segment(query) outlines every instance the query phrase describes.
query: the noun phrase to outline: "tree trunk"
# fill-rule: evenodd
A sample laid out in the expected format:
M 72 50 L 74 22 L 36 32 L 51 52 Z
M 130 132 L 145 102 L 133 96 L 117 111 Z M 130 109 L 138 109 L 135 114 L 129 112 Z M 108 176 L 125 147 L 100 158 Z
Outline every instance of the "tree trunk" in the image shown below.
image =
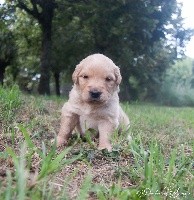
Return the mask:
M 52 24 L 51 20 L 50 22 L 42 24 L 42 49 L 41 56 L 40 71 L 40 75 L 41 75 L 39 84 L 38 89 L 39 94 L 48 95 L 50 95 L 50 78 L 51 60 L 51 22 Z
M 122 84 L 122 87 L 120 88 L 122 88 L 119 95 L 121 101 L 130 101 L 131 98 L 129 92 L 129 86 L 126 84 Z
M 130 70 L 129 72 L 128 68 L 122 68 L 124 67 L 120 68 L 121 73 L 122 77 L 122 81 L 121 83 L 119 96 L 121 101 L 130 101 L 134 99 L 135 97 L 133 96 L 136 96 L 134 89 L 135 88 L 132 88 L 129 82 L 129 78 Z M 124 62 L 122 66 L 125 66 L 125 64 Z
M 25 10 L 28 14 L 32 15 L 35 19 L 37 19 L 41 27 L 42 31 L 42 49 L 41 53 L 40 70 L 40 75 L 41 75 L 39 84 L 38 89 L 39 94 L 48 95 L 50 95 L 50 84 L 49 86 L 50 80 L 51 60 L 51 54 L 52 42 L 51 38 L 52 32 L 52 22 L 54 13 L 54 9 L 55 9 L 57 5 L 55 1 L 56 0 L 38 0 L 40 1 L 31 0 L 31 7 L 33 8 L 28 7 L 29 4 L 21 0 L 18 0 L 18 2 L 17 6 L 23 10 Z
M 0 66 L 0 67 L 0 84 L 3 85 L 4 75 L 5 69 L 1 67 L 3 66 Z
M 10 64 L 7 62 L 5 62 L 1 60 L 0 63 L 0 84 L 3 85 L 4 76 L 6 67 Z
M 60 96 L 60 73 L 59 72 L 55 72 L 54 75 L 55 83 L 56 95 L 59 96 Z

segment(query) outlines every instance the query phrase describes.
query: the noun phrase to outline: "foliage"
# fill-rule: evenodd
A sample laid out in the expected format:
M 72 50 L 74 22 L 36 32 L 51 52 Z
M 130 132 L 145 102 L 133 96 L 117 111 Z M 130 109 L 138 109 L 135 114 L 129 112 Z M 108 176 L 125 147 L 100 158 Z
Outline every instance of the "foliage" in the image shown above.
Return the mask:
M 180 45 L 179 40 L 179 34 L 175 34 L 176 30 L 178 32 L 181 28 L 182 20 L 180 16 L 180 6 L 175 0 L 167 1 L 151 1 L 146 2 L 142 1 L 132 1 L 134 0 L 123 1 L 117 0 L 119 1 L 93 1 L 89 3 L 83 2 L 79 7 L 75 7 L 77 14 L 83 21 L 83 25 L 89 27 L 94 41 L 92 51 L 106 54 L 116 62 L 121 68 L 121 72 L 123 76 L 123 83 L 121 87 L 121 98 L 129 100 L 129 99 L 136 100 L 143 96 L 150 99 L 156 98 L 156 94 L 160 85 L 162 76 L 165 71 L 177 57 L 177 49 Z M 191 36 L 190 30 L 184 30 L 185 39 Z M 167 37 L 169 37 L 173 40 L 177 40 L 177 42 L 167 42 Z M 84 12 L 87 8 L 90 12 Z M 181 42 L 182 47 L 185 45 Z M 133 79 L 132 85 L 131 83 L 131 79 Z
M 16 113 L 19 108 L 20 108 L 22 101 L 22 100 L 20 97 L 20 92 L 18 86 L 15 85 L 11 88 L 6 88 L 0 87 L 0 122 L 1 124 L 5 124 L 9 125 L 14 119 L 16 117 Z
M 34 19 L 37 21 L 41 28 L 41 44 L 40 63 L 40 67 L 39 71 L 40 75 L 40 79 L 38 87 L 38 92 L 41 94 L 50 94 L 50 84 L 49 86 L 50 80 L 51 61 L 52 35 L 52 24 L 54 13 L 56 6 L 55 0 L 43 1 L 44 0 L 38 1 L 32 1 L 34 0 L 28 1 L 22 1 L 19 0 L 15 1 L 7 2 L 8 5 L 10 5 L 16 9 L 17 8 L 18 8 L 24 11 Z
M 37 92 L 38 78 L 37 74 L 40 74 L 40 56 L 41 42 L 40 40 L 41 32 L 39 24 L 25 13 L 25 12 L 18 9 L 17 9 L 15 15 L 16 13 L 17 18 L 15 22 L 14 31 L 14 32 L 16 39 L 15 43 L 16 43 L 18 49 L 17 54 L 17 59 L 14 64 L 19 68 L 19 72 L 18 72 L 16 81 L 22 90 L 30 92 L 34 90 L 35 91 Z
M 5 152 L 3 156 L 11 156 L 16 170 L 13 176 L 8 175 L 8 180 L 9 178 L 8 184 L 6 190 L 0 192 L 2 198 L 4 198 L 9 196 L 11 200 L 12 199 L 26 199 L 26 196 L 30 196 L 30 198 L 35 199 L 41 198 L 42 194 L 37 191 L 34 187 L 38 182 L 42 184 L 47 184 L 48 178 L 51 174 L 55 173 L 61 169 L 65 165 L 72 163 L 79 158 L 79 156 L 69 159 L 64 158 L 70 149 L 66 149 L 57 156 L 56 149 L 56 145 L 52 146 L 50 151 L 45 151 L 45 146 L 43 146 L 42 151 L 36 147 L 28 134 L 27 130 L 24 127 L 20 126 L 20 129 L 24 135 L 26 143 L 21 144 L 20 156 L 16 154 L 12 148 L 8 147 Z M 34 154 L 37 154 L 41 158 L 40 165 L 41 166 L 38 173 L 35 173 L 33 178 L 29 180 L 29 173 L 32 166 L 32 162 Z M 14 177 L 17 180 L 15 185 L 13 181 Z M 49 197 L 49 194 L 44 196 Z
M 165 75 L 163 84 L 162 89 L 162 97 L 160 98 L 162 103 L 170 105 L 179 106 L 187 105 L 188 106 L 194 106 L 194 90 L 192 86 L 192 81 L 194 80 L 193 67 L 193 60 L 189 58 L 177 62 L 169 69 L 167 71 Z
M 142 181 L 137 188 L 123 189 L 120 182 L 113 184 L 110 188 L 106 188 L 102 186 L 98 186 L 95 188 L 97 193 L 98 199 L 130 199 L 137 200 L 150 198 L 157 199 L 169 198 L 170 199 L 177 199 L 192 198 L 192 186 L 188 186 L 188 190 L 185 190 L 185 185 L 183 184 L 185 176 L 187 176 L 192 167 L 192 160 L 185 158 L 184 154 L 179 155 L 177 160 L 177 152 L 173 151 L 168 159 L 164 158 L 161 148 L 157 142 L 151 141 L 150 145 L 147 150 L 144 150 L 141 145 L 140 148 L 137 140 L 131 144 L 130 150 L 134 157 L 134 165 L 129 168 L 130 173 L 138 177 L 140 177 L 144 174 Z
M 187 170 L 189 170 L 193 167 L 190 159 L 186 159 L 184 154 L 180 154 L 177 161 L 177 154 L 176 150 L 172 151 L 168 159 L 165 159 L 163 155 L 162 150 L 158 143 L 153 141 L 149 144 L 150 146 L 148 151 L 137 152 L 137 146 L 132 151 L 135 157 L 137 167 L 141 167 L 140 164 L 142 161 L 144 164 L 143 171 L 144 175 L 144 179 L 142 184 L 138 192 L 138 197 L 152 197 L 160 199 L 160 197 L 164 197 L 168 198 L 177 199 L 185 198 L 188 194 L 183 185 L 183 181 L 187 173 Z M 191 187 L 189 187 L 188 191 L 192 191 Z M 144 159 L 141 161 L 139 160 Z
M 7 1 L 3 7 L 10 7 L 10 12 L 7 13 L 8 18 L 11 16 L 15 23 L 11 23 L 16 40 L 18 50 L 17 61 L 14 65 L 20 68 L 22 78 L 18 78 L 18 82 L 22 82 L 24 75 L 28 86 L 28 82 L 33 83 L 32 78 L 38 83 L 44 81 L 47 83 L 45 89 L 49 94 L 49 87 L 50 71 L 55 76 L 51 81 L 55 80 L 57 94 L 60 94 L 60 81 L 66 83 L 70 81 L 72 72 L 76 64 L 84 57 L 89 54 L 96 52 L 103 53 L 111 58 L 120 66 L 123 77 L 123 83 L 121 87 L 121 93 L 122 99 L 130 99 L 134 100 L 141 99 L 147 99 L 151 100 L 155 99 L 159 90 L 165 70 L 169 68 L 172 62 L 184 54 L 185 43 L 189 40 L 193 33 L 192 30 L 183 28 L 181 14 L 181 5 L 174 0 L 167 1 L 163 0 L 145 1 L 140 1 L 130 0 L 124 1 L 120 0 L 114 1 L 105 0 L 105 1 L 94 0 L 89 2 L 85 1 L 73 1 L 69 0 L 63 1 L 59 0 L 50 2 L 50 7 L 45 4 L 46 1 L 34 1 L 30 0 L 22 1 Z M 51 13 L 52 19 L 49 23 L 49 27 L 53 30 L 49 34 L 49 48 L 43 48 L 43 32 L 45 31 L 43 21 L 45 20 L 40 20 L 49 9 L 53 9 Z M 49 55 L 49 58 L 43 60 L 44 55 Z M 48 78 L 40 80 L 44 75 Z M 42 75 L 39 80 L 37 73 Z M 48 52 L 44 49 L 50 49 Z M 18 7 L 21 9 L 14 9 Z
M 65 72 L 70 74 L 77 64 L 83 57 L 84 55 L 86 56 L 88 51 L 90 50 L 92 43 L 92 36 L 90 31 L 88 27 L 82 27 L 82 22 L 80 18 L 76 16 L 74 16 L 71 12 L 71 8 L 68 7 L 66 8 L 61 7 L 60 9 L 65 9 L 65 12 L 61 12 L 57 13 L 54 19 L 53 26 L 53 48 L 52 52 L 53 56 L 53 65 L 56 67 L 53 67 L 52 71 L 55 72 L 61 72 L 65 71 Z
M 16 51 L 16 47 L 14 39 L 14 35 L 12 30 L 10 30 L 10 23 L 13 23 L 11 16 L 7 20 L 6 16 L 7 18 L 6 14 L 9 9 L 5 6 L 6 7 L 2 7 L 0 6 L 0 45 L 0 83 L 3 84 L 5 74 L 5 70 L 7 67 L 8 66 L 12 64 L 14 60 Z
M 1 62 L 3 61 L 9 63 L 13 57 L 14 51 L 15 49 L 14 48 L 13 35 L 2 21 L 0 23 L 1 32 L 0 33 L 0 44 L 1 42 L 0 51 L 0 58 Z
M 33 71 L 35 75 L 35 73 L 39 72 L 39 67 L 38 69 L 39 63 L 39 58 L 41 42 L 40 39 L 41 34 L 39 24 L 25 13 L 25 12 L 18 9 L 17 9 L 15 15 L 16 13 L 17 18 L 15 22 L 14 29 L 15 36 L 16 38 L 16 42 L 18 49 L 18 60 L 17 65 L 20 66 L 20 71 L 23 72 L 26 67 L 29 71 Z

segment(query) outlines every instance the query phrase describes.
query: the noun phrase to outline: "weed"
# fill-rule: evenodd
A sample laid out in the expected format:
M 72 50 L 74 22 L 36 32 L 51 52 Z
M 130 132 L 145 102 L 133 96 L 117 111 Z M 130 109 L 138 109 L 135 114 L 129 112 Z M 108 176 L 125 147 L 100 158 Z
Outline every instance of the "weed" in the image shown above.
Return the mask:
M 30 190 L 34 190 L 36 185 L 42 184 L 46 184 L 49 180 L 50 175 L 54 174 L 60 170 L 64 166 L 72 163 L 78 159 L 80 155 L 75 156 L 69 159 L 66 158 L 66 156 L 70 150 L 70 148 L 65 149 L 61 153 L 57 154 L 56 148 L 56 144 L 54 144 L 49 151 L 48 151 L 43 143 L 42 150 L 37 148 L 31 139 L 27 131 L 23 126 L 18 126 L 24 136 L 25 142 L 21 145 L 20 152 L 19 156 L 15 153 L 13 149 L 8 146 L 5 153 L 12 158 L 15 168 L 15 174 L 12 176 L 8 170 L 7 174 L 7 181 L 5 189 L 1 188 L 1 197 L 5 196 L 10 199 L 19 199 L 24 200 L 30 194 L 32 199 L 38 195 L 39 196 L 37 192 L 33 193 Z M 34 154 L 36 154 L 40 157 L 38 173 L 34 173 L 33 178 L 34 179 L 30 179 L 29 175 L 31 169 L 33 157 Z M 52 189 L 50 187 L 50 193 L 53 193 Z M 16 180 L 16 184 L 14 181 L 12 180 Z M 45 192 L 42 190 L 42 194 Z M 51 194 L 48 195 L 51 196 Z
M 188 107 L 184 108 L 163 107 L 151 104 L 135 103 L 121 105 L 129 116 L 131 123 L 130 130 L 120 133 L 116 130 L 112 137 L 113 151 L 109 152 L 105 150 L 101 151 L 97 150 L 98 139 L 92 138 L 97 134 L 92 130 L 88 130 L 83 138 L 78 135 L 74 135 L 70 141 L 69 146 L 60 152 L 56 148 L 56 144 L 51 142 L 55 137 L 59 128 L 60 118 L 60 110 L 62 106 L 62 99 L 55 98 L 27 96 L 22 94 L 15 85 L 12 89 L 0 88 L 0 121 L 1 125 L 0 130 L 0 200 L 9 199 L 31 199 L 35 200 L 42 199 L 63 199 L 67 200 L 72 199 L 129 199 L 134 200 L 155 199 L 172 199 L 189 200 L 194 198 L 194 123 L 193 118 L 194 114 L 194 110 Z M 132 137 L 131 143 L 126 139 L 129 133 Z
M 11 88 L 4 88 L 0 87 L 0 122 L 4 124 L 4 128 L 7 124 L 8 125 L 13 121 L 15 116 L 16 116 L 16 111 L 18 110 L 22 103 L 22 99 L 20 97 L 20 92 L 18 86 L 15 85 Z

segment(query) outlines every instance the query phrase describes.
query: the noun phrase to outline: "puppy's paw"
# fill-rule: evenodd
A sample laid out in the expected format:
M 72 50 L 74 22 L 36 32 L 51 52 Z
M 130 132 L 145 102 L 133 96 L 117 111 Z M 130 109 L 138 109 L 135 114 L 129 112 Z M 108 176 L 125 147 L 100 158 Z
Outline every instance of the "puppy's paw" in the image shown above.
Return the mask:
M 111 144 L 99 144 L 98 149 L 99 150 L 107 149 L 109 153 L 110 152 L 112 151 L 112 147 Z
M 63 138 L 65 137 L 57 136 L 57 147 L 66 146 L 67 145 L 67 141 Z

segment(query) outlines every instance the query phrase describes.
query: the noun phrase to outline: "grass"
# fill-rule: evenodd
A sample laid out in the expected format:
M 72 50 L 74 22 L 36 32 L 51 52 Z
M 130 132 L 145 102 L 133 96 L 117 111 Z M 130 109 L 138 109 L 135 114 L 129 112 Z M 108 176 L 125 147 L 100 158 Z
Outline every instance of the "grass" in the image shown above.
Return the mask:
M 60 115 L 60 110 L 64 102 L 62 98 L 50 97 L 41 97 L 27 96 L 21 93 L 16 85 L 11 89 L 0 88 L 0 200 L 25 199 L 35 200 L 44 199 L 75 199 L 79 200 L 86 199 L 97 199 L 102 200 L 111 199 L 130 199 L 134 200 L 145 199 L 152 199 L 156 200 L 165 199 L 194 199 L 194 109 L 189 107 L 164 107 L 151 104 L 136 103 L 130 104 L 126 103 L 122 104 L 123 108 L 130 117 L 131 125 L 129 133 L 132 135 L 133 141 L 129 142 L 125 133 L 119 135 L 116 131 L 112 137 L 113 151 L 110 153 L 105 150 L 101 151 L 97 150 L 97 142 L 90 137 L 93 134 L 88 131 L 84 142 L 80 137 L 75 135 L 71 140 L 68 148 L 60 150 L 56 150 L 55 137 L 59 129 Z

